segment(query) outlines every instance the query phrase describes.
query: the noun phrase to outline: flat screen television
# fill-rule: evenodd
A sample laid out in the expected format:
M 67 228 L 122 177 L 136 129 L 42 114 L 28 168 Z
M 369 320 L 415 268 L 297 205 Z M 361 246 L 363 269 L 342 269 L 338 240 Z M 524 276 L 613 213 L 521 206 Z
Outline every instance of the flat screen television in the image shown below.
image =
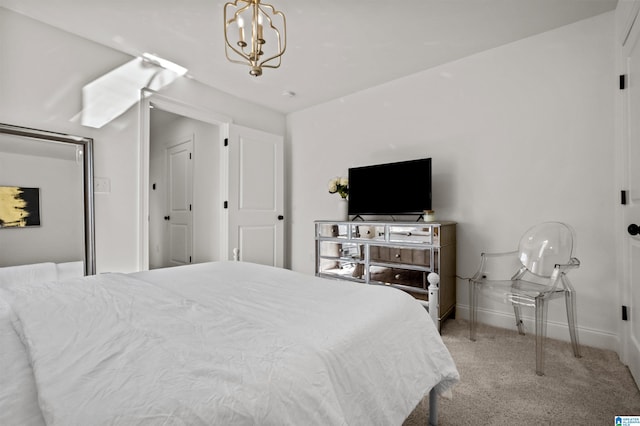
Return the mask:
M 383 215 L 406 214 L 421 214 L 426 210 L 431 210 L 432 205 L 431 178 L 431 157 L 414 160 L 350 168 L 348 174 L 349 184 L 348 207 L 349 215 Z

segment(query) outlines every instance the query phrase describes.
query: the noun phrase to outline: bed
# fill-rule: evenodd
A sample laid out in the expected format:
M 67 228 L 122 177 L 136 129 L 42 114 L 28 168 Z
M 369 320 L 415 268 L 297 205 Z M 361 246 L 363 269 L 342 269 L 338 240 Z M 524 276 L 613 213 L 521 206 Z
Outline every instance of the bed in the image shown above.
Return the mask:
M 459 379 L 458 372 L 429 315 L 419 303 L 405 293 L 391 288 L 334 281 L 276 268 L 241 262 L 214 262 L 127 274 L 107 274 L 64 280 L 0 281 L 0 424 L 7 425 L 294 425 L 399 425 L 428 393 L 434 414 L 436 396 L 448 391 Z

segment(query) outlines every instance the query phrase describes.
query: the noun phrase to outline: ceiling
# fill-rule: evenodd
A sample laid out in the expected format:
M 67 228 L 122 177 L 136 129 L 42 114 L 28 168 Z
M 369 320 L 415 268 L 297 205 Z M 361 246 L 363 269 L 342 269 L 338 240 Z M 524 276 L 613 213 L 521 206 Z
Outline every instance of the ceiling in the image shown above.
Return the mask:
M 265 69 L 261 77 L 249 76 L 249 67 L 228 62 L 224 56 L 223 13 L 224 0 L 0 0 L 1 6 L 134 56 L 150 52 L 189 68 L 188 76 L 204 84 L 284 113 L 288 113 L 331 100 L 448 62 L 615 9 L 618 0 L 406 0 L 402 2 L 387 0 L 266 0 L 285 13 L 287 20 L 287 48 L 279 69 Z M 295 96 L 286 96 L 285 92 L 294 92 Z

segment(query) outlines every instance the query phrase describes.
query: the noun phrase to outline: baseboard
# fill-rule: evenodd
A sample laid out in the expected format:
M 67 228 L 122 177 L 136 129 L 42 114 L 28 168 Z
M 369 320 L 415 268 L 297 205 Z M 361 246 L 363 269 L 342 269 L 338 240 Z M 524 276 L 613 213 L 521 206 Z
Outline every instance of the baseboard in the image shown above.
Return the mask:
M 581 345 L 616 351 L 620 355 L 620 340 L 617 334 L 578 326 L 578 336 Z M 478 322 L 496 327 L 516 330 L 515 320 L 514 316 L 503 312 L 488 309 L 478 308 Z M 569 342 L 570 341 L 567 323 L 547 321 L 547 337 Z M 468 305 L 456 304 L 456 317 L 468 320 L 470 310 Z M 535 321 L 534 317 L 528 317 L 523 315 L 523 320 L 525 327 L 525 332 L 533 332 L 535 328 Z

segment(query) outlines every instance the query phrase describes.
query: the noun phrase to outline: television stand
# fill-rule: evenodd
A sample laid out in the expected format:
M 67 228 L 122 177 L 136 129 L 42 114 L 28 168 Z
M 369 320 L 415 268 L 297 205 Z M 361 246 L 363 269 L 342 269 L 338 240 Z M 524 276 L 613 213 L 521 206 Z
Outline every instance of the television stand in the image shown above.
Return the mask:
M 366 284 L 386 285 L 405 291 L 428 307 L 433 306 L 429 301 L 430 293 L 428 275 L 436 272 L 440 277 L 436 300 L 431 300 L 438 303 L 431 313 L 439 329 L 441 323 L 445 318 L 455 315 L 456 293 L 456 222 L 440 221 L 417 223 L 407 222 L 345 221 L 315 221 L 316 263 L 315 271 L 317 276 L 358 282 Z

